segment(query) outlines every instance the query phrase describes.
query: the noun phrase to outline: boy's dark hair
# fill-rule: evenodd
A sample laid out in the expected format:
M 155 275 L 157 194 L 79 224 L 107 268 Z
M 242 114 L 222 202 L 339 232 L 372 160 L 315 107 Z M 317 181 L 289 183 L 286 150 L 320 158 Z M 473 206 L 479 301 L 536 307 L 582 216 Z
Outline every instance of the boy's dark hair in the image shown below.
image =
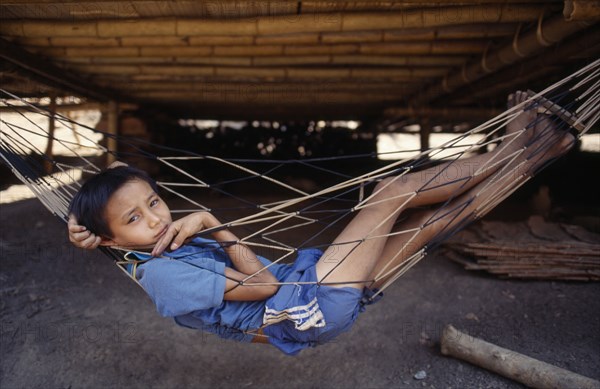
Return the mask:
M 149 184 L 154 191 L 158 193 L 156 182 L 144 171 L 128 166 L 120 166 L 108 169 L 92 177 L 86 181 L 70 203 L 69 212 L 74 215 L 79 225 L 85 226 L 88 230 L 97 235 L 105 237 L 112 238 L 113 235 L 104 216 L 106 206 L 111 196 L 126 183 L 135 180 L 139 180 L 144 181 Z

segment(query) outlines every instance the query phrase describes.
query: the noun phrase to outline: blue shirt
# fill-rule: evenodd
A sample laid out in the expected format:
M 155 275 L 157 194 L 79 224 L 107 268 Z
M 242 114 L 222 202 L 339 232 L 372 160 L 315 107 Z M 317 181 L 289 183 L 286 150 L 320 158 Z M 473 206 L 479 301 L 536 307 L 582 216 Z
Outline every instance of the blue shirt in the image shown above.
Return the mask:
M 231 260 L 216 241 L 200 238 L 194 238 L 191 243 L 171 252 L 163 254 L 173 259 L 156 258 L 138 266 L 136 273 L 136 277 L 156 306 L 158 312 L 164 317 L 173 317 L 176 323 L 182 326 L 206 331 L 217 334 L 221 337 L 241 341 L 251 341 L 254 335 L 243 333 L 261 327 L 265 308 L 265 301 L 223 301 L 226 279 L 224 275 L 225 266 L 234 268 Z M 281 282 L 292 270 L 292 264 L 272 264 L 268 269 Z M 272 263 L 268 260 L 259 256 L 261 262 L 265 267 Z

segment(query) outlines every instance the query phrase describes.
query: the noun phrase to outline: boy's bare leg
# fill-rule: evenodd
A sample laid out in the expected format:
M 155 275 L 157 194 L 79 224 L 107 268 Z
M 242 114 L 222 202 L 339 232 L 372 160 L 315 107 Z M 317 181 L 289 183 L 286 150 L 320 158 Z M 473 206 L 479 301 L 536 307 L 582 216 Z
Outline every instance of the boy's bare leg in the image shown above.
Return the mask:
M 521 114 L 507 126 L 507 133 L 521 136 L 504 142 L 490 153 L 452 162 L 456 176 L 449 177 L 443 174 L 437 174 L 450 164 L 448 163 L 401 177 L 387 178 L 377 185 L 371 198 L 325 252 L 316 267 L 317 277 L 321 282 L 339 286 L 350 286 L 361 289 L 381 257 L 389 234 L 397 218 L 403 210 L 411 207 L 442 202 L 470 189 L 495 172 L 521 150 L 533 138 L 533 129 L 525 129 L 535 118 L 536 114 L 533 110 Z M 474 175 L 474 169 L 480 171 Z
M 403 181 L 410 180 L 417 186 L 418 197 L 412 200 L 411 206 L 416 206 L 439 203 L 459 195 L 473 187 L 519 156 L 528 144 L 538 141 L 540 133 L 533 128 L 536 123 L 537 113 L 533 108 L 520 114 L 507 124 L 507 138 L 493 151 L 482 155 L 443 163 L 437 166 L 417 172 L 399 179 Z M 519 92 L 509 95 L 508 108 L 526 101 L 528 97 L 526 92 Z
M 434 210 L 418 212 L 407 221 L 402 223 L 401 229 L 414 232 L 391 236 L 383 249 L 381 257 L 368 279 L 378 279 L 368 287 L 379 288 L 397 271 L 396 267 L 433 240 L 459 227 L 464 223 L 483 215 L 478 215 L 478 209 L 499 192 L 506 190 L 518 180 L 523 179 L 537 170 L 549 160 L 565 153 L 574 143 L 574 137 L 567 132 L 556 128 L 548 119 L 538 120 L 536 127 L 536 139 L 526 152 L 496 175 L 488 179 L 494 182 L 484 181 L 447 204 L 440 210 Z

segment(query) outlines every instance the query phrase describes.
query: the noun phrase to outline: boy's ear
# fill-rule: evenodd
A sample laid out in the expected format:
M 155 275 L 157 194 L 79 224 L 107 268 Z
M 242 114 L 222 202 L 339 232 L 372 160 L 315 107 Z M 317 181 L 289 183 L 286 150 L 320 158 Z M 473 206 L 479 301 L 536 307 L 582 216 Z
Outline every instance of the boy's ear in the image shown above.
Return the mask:
M 101 240 L 99 244 L 101 246 L 117 246 L 118 244 L 113 240 L 109 238 L 103 237 L 101 237 Z

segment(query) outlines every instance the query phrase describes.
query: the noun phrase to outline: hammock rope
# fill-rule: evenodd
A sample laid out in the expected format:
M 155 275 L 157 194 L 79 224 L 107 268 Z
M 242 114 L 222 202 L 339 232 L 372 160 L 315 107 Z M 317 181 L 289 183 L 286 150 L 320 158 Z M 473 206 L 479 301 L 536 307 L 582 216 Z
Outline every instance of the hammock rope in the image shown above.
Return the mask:
M 372 153 L 347 156 L 281 160 L 230 159 L 196 153 L 135 138 L 120 137 L 100 131 L 31 103 L 0 88 L 1 105 L 14 108 L 27 125 L 21 125 L 15 120 L 0 118 L 0 157 L 51 212 L 66 222 L 69 202 L 80 187 L 80 173 L 96 173 L 102 171 L 85 152 L 113 153 L 89 136 L 92 132 L 115 140 L 135 151 L 127 154 L 157 162 L 182 180 L 157 181 L 158 186 L 186 203 L 185 207 L 172 209 L 173 213 L 238 210 L 255 212 L 230 221 L 215 229 L 203 231 L 202 236 L 223 228 L 242 227 L 249 232 L 237 242 L 224 242 L 229 245 L 239 243 L 274 253 L 271 265 L 284 262 L 302 248 L 326 248 L 336 245 L 353 245 L 351 252 L 366 240 L 406 235 L 406 243 L 372 280 L 349 280 L 342 283 L 375 282 L 385 280 L 373 298 L 382 292 L 444 240 L 472 221 L 482 217 L 548 164 L 544 163 L 536 172 L 522 171 L 530 160 L 544 157 L 560 138 L 552 128 L 566 131 L 573 127 L 578 138 L 587 133 L 600 120 L 600 59 L 538 93 L 529 91 L 529 98 L 495 117 L 441 145 L 353 177 L 320 164 L 338 160 L 362 160 L 375 158 L 380 154 Z M 378 223 L 361 239 L 344 242 L 321 244 L 315 243 L 321 234 L 340 226 L 342 222 L 354 213 L 377 205 L 384 201 L 397 200 L 402 209 L 418 196 L 423 196 L 444 186 L 455 188 L 457 192 L 435 208 L 431 217 L 418 227 L 381 234 L 376 231 L 398 214 L 392 213 Z M 550 123 L 530 141 L 530 145 L 503 155 L 497 153 L 479 166 L 474 166 L 469 176 L 437 184 L 438 178 L 450 176 L 457 163 L 467 154 L 496 145 L 500 148 L 508 148 L 532 127 L 540 124 L 540 119 L 513 133 L 503 133 L 504 126 L 530 108 L 545 116 Z M 428 167 L 441 166 L 431 159 L 443 154 L 444 167 L 427 178 L 418 190 L 382 200 L 374 200 L 385 187 L 366 195 L 365 187 L 376 184 L 389 177 L 394 177 L 387 185 L 406 179 L 408 175 Z M 272 176 L 277 170 L 290 165 L 296 165 L 335 177 L 339 182 L 311 193 Z M 245 182 L 253 179 L 291 193 L 288 199 L 258 203 L 223 189 L 227 184 Z M 179 165 L 191 161 L 215 164 L 224 169 L 232 169 L 243 176 L 218 183 L 213 183 Z M 46 137 L 61 145 L 75 162 L 68 164 L 49 157 L 26 137 Z M 180 193 L 183 189 L 212 190 L 241 206 L 217 208 L 203 204 L 188 193 Z M 124 257 L 122 251 L 131 252 L 136 250 L 116 247 L 107 251 L 122 271 L 135 281 L 135 268 L 141 262 Z M 452 205 L 461 189 L 476 177 L 494 171 L 473 197 L 460 204 Z M 418 239 L 423 231 L 434 223 L 445 223 L 440 233 L 402 261 L 398 261 Z M 39 124 L 37 119 L 53 120 L 73 130 L 78 142 L 52 135 Z M 319 231 L 296 235 L 296 242 L 279 237 L 282 233 L 317 226 Z M 326 280 L 343 262 L 347 255 L 318 283 L 324 285 L 341 283 Z M 39 161 L 51 163 L 55 171 L 50 175 L 45 174 Z M 462 212 L 476 200 L 477 207 L 469 215 Z M 464 144 L 472 134 L 482 136 L 476 142 Z M 265 269 L 263 269 L 238 282 L 242 285 Z M 249 165 L 267 167 L 264 173 Z M 252 285 L 281 285 L 285 283 L 278 282 Z M 162 154 L 149 153 L 148 147 Z M 339 206 L 351 202 L 350 207 Z M 133 264 L 133 273 L 127 269 Z

